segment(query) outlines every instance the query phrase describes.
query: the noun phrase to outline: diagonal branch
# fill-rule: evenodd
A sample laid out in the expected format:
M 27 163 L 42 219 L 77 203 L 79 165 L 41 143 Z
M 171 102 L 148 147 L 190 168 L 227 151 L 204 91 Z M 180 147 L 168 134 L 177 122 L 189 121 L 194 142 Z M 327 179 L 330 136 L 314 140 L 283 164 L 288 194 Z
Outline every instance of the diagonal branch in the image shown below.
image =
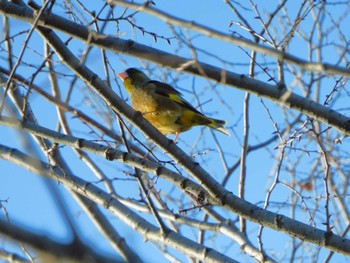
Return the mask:
M 141 115 L 137 113 L 114 93 L 98 76 L 83 65 L 79 61 L 61 40 L 57 36 L 53 31 L 38 26 L 37 29 L 66 66 L 70 68 L 76 75 L 93 88 L 106 102 L 114 111 L 119 113 L 126 117 L 130 122 L 141 130 L 147 137 L 151 139 L 164 151 L 172 158 L 203 186 L 216 203 L 220 204 L 225 208 L 242 216 L 254 222 L 291 235 L 301 237 L 301 239 L 346 254 L 350 254 L 350 240 L 345 239 L 330 235 L 326 235 L 324 231 L 303 231 L 309 226 L 305 224 L 260 208 L 254 209 L 246 204 L 251 204 L 237 197 L 227 190 L 213 178 L 197 163 L 193 161 L 190 157 L 145 120 Z M 276 89 L 271 92 L 280 96 L 293 94 L 285 99 L 287 101 L 294 94 L 285 90 L 281 94 L 281 90 Z M 338 114 L 337 112 L 327 109 L 331 113 Z M 262 222 L 256 218 L 263 218 Z M 295 94 L 298 98 L 302 99 L 302 97 Z M 253 84 L 255 80 L 251 80 Z M 310 106 L 313 103 L 309 102 Z
M 287 233 L 305 240 L 348 255 L 350 251 L 349 240 L 342 239 L 338 236 L 325 235 L 325 231 L 320 231 L 300 222 L 291 219 L 259 208 L 248 206 L 247 203 L 228 192 L 201 167 L 195 163 L 182 151 L 170 142 L 120 99 L 96 75 L 78 61 L 75 57 L 52 31 L 42 28 L 38 28 L 42 35 L 55 51 L 65 65 L 71 69 L 77 76 L 94 88 L 113 110 L 120 113 L 148 136 L 162 149 L 169 153 L 190 175 L 197 179 L 210 194 L 213 199 L 225 208 L 238 214 L 252 221 L 279 231 Z M 199 64 L 205 73 L 212 79 L 231 85 L 236 86 L 253 93 L 272 99 L 316 118 L 330 124 L 346 134 L 350 132 L 348 120 L 345 116 L 295 94 L 284 89 L 255 80 L 205 64 Z M 117 39 L 99 34 L 93 34 L 87 29 L 83 27 L 87 36 L 86 41 L 90 40 L 89 44 L 99 45 L 108 38 L 112 47 L 104 46 L 107 42 L 101 46 L 112 49 L 118 47 L 112 44 L 130 43 L 130 46 L 124 45 L 121 51 L 125 52 L 134 51 L 133 55 L 137 55 L 156 62 L 155 54 L 146 54 L 148 49 L 143 46 L 131 41 L 121 42 Z M 189 61 L 184 58 L 173 56 L 165 52 L 158 51 L 156 54 L 163 54 L 165 59 L 161 63 L 171 67 L 178 67 Z M 188 68 L 187 71 L 199 74 L 196 68 Z M 51 14 L 47 19 L 43 25 L 47 27 Z M 6 1 L 0 0 L 0 8 Z M 29 15 L 28 22 L 32 21 Z M 0 13 L 4 11 L 0 9 Z

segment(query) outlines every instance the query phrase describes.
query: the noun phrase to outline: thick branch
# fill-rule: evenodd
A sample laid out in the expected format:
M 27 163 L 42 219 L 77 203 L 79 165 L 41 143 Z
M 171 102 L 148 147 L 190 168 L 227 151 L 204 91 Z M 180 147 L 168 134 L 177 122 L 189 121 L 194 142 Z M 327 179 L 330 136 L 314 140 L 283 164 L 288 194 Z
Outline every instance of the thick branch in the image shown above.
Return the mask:
M 344 238 L 333 234 L 329 235 L 324 231 L 295 220 L 289 218 L 263 209 L 237 197 L 231 193 L 227 193 L 224 205 L 222 200 L 216 200 L 206 194 L 204 189 L 199 185 L 184 177 L 165 168 L 159 169 L 159 165 L 147 160 L 143 160 L 131 154 L 126 154 L 120 151 L 110 149 L 110 154 L 108 158 L 118 160 L 152 173 L 172 182 L 180 188 L 195 194 L 195 196 L 201 195 L 208 202 L 215 205 L 221 206 L 250 220 L 271 228 L 288 234 L 318 245 L 346 255 L 350 255 L 350 240 Z M 103 156 L 109 148 L 102 145 L 59 133 L 34 124 L 29 122 L 19 122 L 10 118 L 0 117 L 0 124 L 9 126 L 18 129 L 23 129 L 26 131 L 61 144 L 68 145 L 83 150 L 95 153 Z M 5 158 L 3 155 L 1 158 Z
M 89 199 L 103 206 L 132 228 L 149 240 L 161 243 L 170 246 L 191 257 L 193 257 L 206 262 L 236 262 L 236 261 L 220 253 L 215 250 L 201 245 L 174 232 L 169 230 L 166 236 L 159 235 L 160 230 L 152 224 L 147 221 L 107 193 L 94 185 L 85 181 L 78 177 L 71 174 L 65 173 L 60 169 L 39 160 L 31 157 L 17 150 L 0 145 L 0 158 L 10 161 L 32 172 L 58 181 L 63 184 L 69 189 L 85 196 Z
M 280 104 L 299 111 L 305 114 L 329 125 L 346 135 L 350 135 L 350 125 L 349 118 L 339 113 L 320 104 L 298 95 L 283 88 L 257 80 L 251 79 L 242 75 L 227 71 L 217 67 L 204 63 L 197 63 L 206 77 L 226 85 L 233 86 L 245 91 L 252 93 L 276 102 Z M 191 60 L 168 53 L 157 49 L 142 45 L 130 40 L 124 40 L 98 33 L 86 27 L 62 18 L 56 15 L 50 14 L 49 16 L 41 19 L 38 24 L 49 28 L 56 29 L 78 39 L 85 41 L 87 44 L 97 46 L 101 48 L 111 50 L 117 53 L 123 53 L 154 62 L 164 66 L 176 69 L 180 68 L 185 71 L 198 75 L 201 75 L 198 69 L 192 66 Z M 31 9 L 13 4 L 3 0 L 0 0 L 0 13 L 9 16 L 32 23 L 35 21 L 35 17 Z M 350 70 L 343 69 L 336 73 L 346 76 L 350 76 Z M 325 65 L 319 66 L 321 72 L 326 72 L 330 66 Z
M 0 233 L 12 239 L 28 245 L 39 252 L 42 256 L 42 258 L 50 259 L 49 261 L 53 260 L 59 262 L 123 262 L 114 258 L 108 257 L 104 255 L 97 253 L 91 248 L 87 247 L 83 244 L 78 243 L 64 244 L 58 242 L 48 237 L 48 236 L 28 231 L 28 229 L 12 223 L 0 220 Z
M 350 76 L 350 70 L 341 67 L 337 67 L 326 63 L 313 63 L 284 52 L 272 48 L 257 44 L 251 41 L 235 37 L 198 24 L 192 21 L 188 21 L 182 20 L 150 7 L 120 0 L 108 0 L 109 3 L 116 4 L 151 14 L 171 24 L 185 27 L 199 32 L 210 37 L 214 37 L 227 42 L 249 48 L 260 53 L 272 56 L 281 61 L 285 61 L 289 63 L 297 65 L 301 70 L 305 70 L 336 75 Z M 72 36 L 88 42 L 92 45 L 101 45 L 105 48 L 143 58 L 168 67 L 176 68 L 183 63 L 174 62 L 168 61 L 176 57 L 168 53 L 133 42 L 101 34 L 86 27 L 62 18 L 56 15 L 51 14 L 47 17 L 40 19 L 39 25 L 59 30 Z M 16 5 L 5 0 L 0 0 L 0 14 L 12 17 L 32 23 L 34 22 L 35 18 L 32 10 L 23 6 Z M 156 53 L 162 57 L 153 56 Z M 110 46 L 106 45 L 109 41 Z
M 350 76 L 350 70 L 343 68 L 334 66 L 327 63 L 313 63 L 297 57 L 285 52 L 250 41 L 243 38 L 238 38 L 232 35 L 229 35 L 197 23 L 193 21 L 184 20 L 162 11 L 153 8 L 148 4 L 139 4 L 132 2 L 121 0 L 107 0 L 106 2 L 112 5 L 119 5 L 149 14 L 162 20 L 170 24 L 196 31 L 210 37 L 216 38 L 223 41 L 244 47 L 263 54 L 275 57 L 277 60 L 286 62 L 297 65 L 302 70 L 304 70 L 324 73 L 338 75 Z

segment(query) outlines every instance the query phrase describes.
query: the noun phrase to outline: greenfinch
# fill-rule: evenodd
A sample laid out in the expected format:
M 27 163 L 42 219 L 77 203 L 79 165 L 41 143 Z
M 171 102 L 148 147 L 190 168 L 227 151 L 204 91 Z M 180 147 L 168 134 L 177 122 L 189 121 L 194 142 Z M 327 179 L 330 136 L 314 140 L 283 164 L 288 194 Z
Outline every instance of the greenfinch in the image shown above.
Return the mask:
M 163 134 L 176 134 L 174 141 L 176 143 L 179 133 L 186 131 L 192 128 L 193 126 L 202 125 L 215 129 L 229 136 L 231 135 L 228 130 L 223 126 L 227 123 L 222 120 L 214 119 L 206 116 L 197 110 L 188 102 L 183 98 L 181 93 L 168 84 L 153 80 L 152 80 L 140 70 L 134 68 L 130 68 L 123 72 L 118 74 L 131 98 L 132 107 L 137 111 L 141 112 L 145 118 Z

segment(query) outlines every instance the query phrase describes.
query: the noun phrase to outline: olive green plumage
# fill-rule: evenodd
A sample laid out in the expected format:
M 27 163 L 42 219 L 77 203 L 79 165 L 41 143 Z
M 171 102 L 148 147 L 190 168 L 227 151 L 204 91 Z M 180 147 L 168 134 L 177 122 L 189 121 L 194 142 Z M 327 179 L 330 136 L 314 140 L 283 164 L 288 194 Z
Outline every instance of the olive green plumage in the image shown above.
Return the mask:
M 176 134 L 174 141 L 176 141 L 179 133 L 188 130 L 194 126 L 203 125 L 217 130 L 229 136 L 230 134 L 228 130 L 223 126 L 227 123 L 222 120 L 214 119 L 206 116 L 197 110 L 186 101 L 182 97 L 181 93 L 176 90 L 168 84 L 149 79 L 142 71 L 134 68 L 129 68 L 124 72 L 117 75 L 123 80 L 126 89 L 130 95 L 133 109 L 141 112 L 145 118 L 161 132 L 164 134 Z

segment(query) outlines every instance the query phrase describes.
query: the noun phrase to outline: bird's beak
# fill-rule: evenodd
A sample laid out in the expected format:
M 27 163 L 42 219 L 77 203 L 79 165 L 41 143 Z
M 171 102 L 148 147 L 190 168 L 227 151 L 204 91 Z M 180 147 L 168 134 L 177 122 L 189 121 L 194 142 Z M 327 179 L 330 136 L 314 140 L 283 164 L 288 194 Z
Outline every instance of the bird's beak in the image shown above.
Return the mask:
M 121 72 L 123 73 L 119 73 L 118 76 L 123 82 L 128 76 L 129 75 L 125 72 Z

